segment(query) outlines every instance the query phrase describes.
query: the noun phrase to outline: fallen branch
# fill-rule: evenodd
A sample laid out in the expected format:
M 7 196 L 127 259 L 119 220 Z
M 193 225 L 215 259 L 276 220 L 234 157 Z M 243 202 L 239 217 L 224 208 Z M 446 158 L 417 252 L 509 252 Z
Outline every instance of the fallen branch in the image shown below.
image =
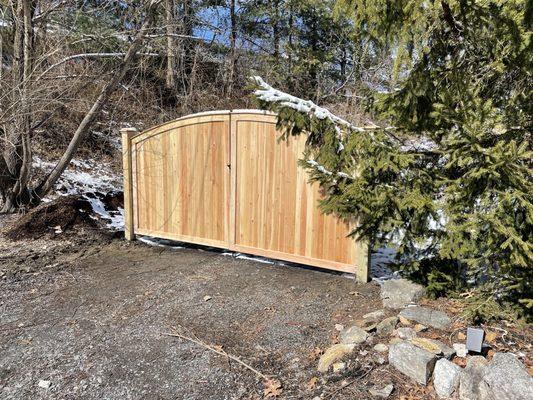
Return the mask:
M 239 358 L 230 354 L 226 353 L 222 348 L 216 348 L 203 342 L 198 339 L 196 339 L 183 335 L 179 333 L 162 333 L 163 335 L 173 337 L 177 337 L 184 340 L 194 343 L 211 351 L 215 353 L 226 357 L 238 363 L 254 373 L 266 381 L 270 381 L 270 378 L 243 361 Z

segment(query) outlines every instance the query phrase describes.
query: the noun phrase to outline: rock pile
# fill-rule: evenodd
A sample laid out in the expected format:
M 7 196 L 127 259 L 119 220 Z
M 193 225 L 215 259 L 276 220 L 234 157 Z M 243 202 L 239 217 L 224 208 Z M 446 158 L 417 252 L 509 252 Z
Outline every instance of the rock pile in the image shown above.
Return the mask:
M 469 355 L 464 343 L 453 343 L 453 348 L 438 340 L 417 336 L 428 329 L 444 330 L 450 328 L 452 321 L 444 312 L 412 304 L 422 297 L 424 293 L 423 287 L 402 279 L 384 282 L 381 295 L 384 308 L 403 308 L 398 315 L 389 316 L 391 311 L 379 310 L 366 314 L 352 326 L 343 329 L 339 334 L 339 342 L 326 350 L 319 361 L 318 368 L 319 372 L 326 372 L 333 366 L 334 371 L 342 370 L 346 364 L 338 361 L 355 350 L 359 345 L 375 343 L 370 353 L 381 364 L 386 362 L 384 355 L 388 354 L 388 361 L 390 365 L 420 385 L 426 385 L 432 380 L 437 397 L 444 399 L 477 400 L 533 400 L 533 379 L 518 358 L 510 353 L 495 353 L 491 361 L 480 355 L 475 355 L 462 362 L 453 359 L 463 360 Z M 393 384 L 384 382 L 381 386 L 375 386 L 368 389 L 373 397 L 388 398 L 394 390 Z M 358 353 L 367 354 L 366 350 Z

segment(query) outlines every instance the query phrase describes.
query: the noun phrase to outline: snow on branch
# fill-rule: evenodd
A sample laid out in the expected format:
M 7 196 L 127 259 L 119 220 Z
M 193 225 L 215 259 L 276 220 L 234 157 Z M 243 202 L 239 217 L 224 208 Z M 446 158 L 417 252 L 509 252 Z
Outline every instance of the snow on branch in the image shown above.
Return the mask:
M 287 107 L 316 118 L 320 120 L 328 120 L 335 125 L 338 133 L 340 134 L 340 127 L 344 128 L 350 131 L 362 132 L 370 130 L 383 129 L 389 130 L 395 127 L 381 127 L 375 124 L 362 127 L 356 126 L 342 118 L 335 115 L 325 108 L 319 106 L 309 100 L 304 100 L 274 88 L 268 84 L 259 76 L 253 76 L 252 79 L 259 87 L 254 93 L 260 100 L 272 103 L 276 103 L 283 107 Z
M 334 174 L 323 166 L 314 160 L 310 159 L 311 160 L 306 160 L 307 164 L 314 168 L 319 172 L 325 175 L 329 176 L 333 176 Z M 343 178 L 347 179 L 354 180 L 355 178 L 343 172 L 339 172 L 335 174 L 335 175 L 341 178 Z

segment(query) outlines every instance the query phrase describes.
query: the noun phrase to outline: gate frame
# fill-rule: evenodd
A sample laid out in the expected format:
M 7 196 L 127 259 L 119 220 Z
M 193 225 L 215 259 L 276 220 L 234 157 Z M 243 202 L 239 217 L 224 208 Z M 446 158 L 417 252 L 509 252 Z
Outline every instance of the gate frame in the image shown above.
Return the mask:
M 203 112 L 187 115 L 150 128 L 141 132 L 131 127 L 120 129 L 122 141 L 123 158 L 124 206 L 125 232 L 125 239 L 129 241 L 134 240 L 136 235 L 134 214 L 133 175 L 134 162 L 133 147 L 133 141 L 140 136 L 150 137 L 159 133 L 163 127 L 192 118 L 208 116 L 228 115 L 230 128 L 229 137 L 230 142 L 228 147 L 229 153 L 230 170 L 229 183 L 230 195 L 226 217 L 229 221 L 225 221 L 226 229 L 229 229 L 227 245 L 221 246 L 217 244 L 194 242 L 198 244 L 222 248 L 282 260 L 355 274 L 357 281 L 362 282 L 368 282 L 370 266 L 369 247 L 366 241 L 354 241 L 353 245 L 358 247 L 355 265 L 350 264 L 353 268 L 348 268 L 346 264 L 330 260 L 312 260 L 307 257 L 296 254 L 285 253 L 257 248 L 249 248 L 245 246 L 235 244 L 235 222 L 231 223 L 231 217 L 235 217 L 236 173 L 232 166 L 236 166 L 237 156 L 235 149 L 237 132 L 235 125 L 237 121 L 231 119 L 231 114 L 250 114 L 266 116 L 277 116 L 273 112 L 251 109 L 238 109 L 234 110 L 222 110 Z

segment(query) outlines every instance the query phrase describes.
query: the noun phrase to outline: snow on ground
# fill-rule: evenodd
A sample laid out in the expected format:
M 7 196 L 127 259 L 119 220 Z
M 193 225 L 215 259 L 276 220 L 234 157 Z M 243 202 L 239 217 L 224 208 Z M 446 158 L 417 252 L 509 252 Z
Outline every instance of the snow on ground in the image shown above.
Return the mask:
M 81 160 L 73 159 L 68 167 L 64 172 L 55 185 L 55 193 L 43 200 L 48 201 L 53 199 L 54 194 L 63 196 L 72 195 L 80 195 L 90 203 L 95 214 L 100 218 L 107 221 L 107 228 L 121 230 L 124 226 L 124 212 L 122 208 L 117 211 L 111 211 L 107 210 L 102 199 L 107 193 L 122 191 L 122 178 L 112 171 L 111 167 L 107 164 L 93 160 Z M 34 155 L 33 162 L 33 167 L 41 170 L 46 173 L 52 170 L 56 163 L 45 161 Z
M 393 272 L 388 266 L 393 260 L 396 252 L 393 248 L 382 248 L 371 254 L 371 260 L 370 275 L 372 280 L 380 284 L 387 280 L 401 277 L 397 271 Z M 175 241 L 167 239 L 143 236 L 137 236 L 137 240 L 142 242 L 151 246 L 171 248 L 172 249 L 180 249 L 186 247 L 195 246 L 190 244 Z M 232 257 L 239 259 L 250 260 L 265 264 L 288 265 L 292 264 L 280 260 L 229 251 L 223 251 L 221 255 Z M 349 279 L 355 279 L 353 274 L 341 274 Z

